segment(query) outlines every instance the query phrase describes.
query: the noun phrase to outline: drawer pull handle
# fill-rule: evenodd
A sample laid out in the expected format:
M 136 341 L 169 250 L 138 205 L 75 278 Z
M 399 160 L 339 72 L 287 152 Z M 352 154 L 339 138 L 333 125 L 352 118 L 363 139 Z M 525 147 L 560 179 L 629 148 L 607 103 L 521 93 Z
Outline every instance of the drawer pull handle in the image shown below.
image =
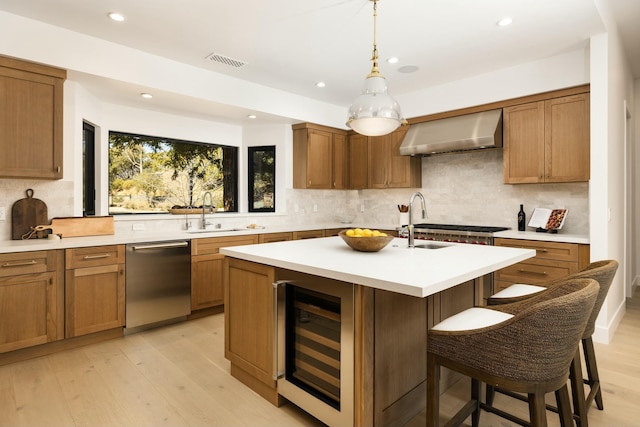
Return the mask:
M 83 256 L 83 260 L 101 259 L 110 257 L 111 255 L 108 253 L 104 253 L 106 254 L 92 255 L 87 255 Z
M 522 269 L 518 269 L 518 272 L 523 273 L 527 273 L 541 275 L 547 275 L 547 272 L 541 272 L 528 270 Z
M 546 249 L 535 249 L 539 252 L 547 253 L 549 251 Z
M 37 261 L 35 260 L 29 260 L 31 261 L 16 262 L 12 263 L 10 262 L 3 264 L 2 265 L 3 268 L 10 267 L 17 267 L 22 266 L 33 265 L 37 264 Z

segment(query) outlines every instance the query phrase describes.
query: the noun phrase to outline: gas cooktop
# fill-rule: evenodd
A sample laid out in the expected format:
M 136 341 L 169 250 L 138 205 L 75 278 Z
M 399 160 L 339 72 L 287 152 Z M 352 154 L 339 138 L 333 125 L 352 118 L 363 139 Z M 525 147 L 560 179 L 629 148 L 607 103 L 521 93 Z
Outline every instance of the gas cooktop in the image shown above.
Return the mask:
M 446 230 L 449 231 L 461 231 L 483 233 L 492 233 L 507 230 L 510 228 L 508 227 L 476 226 L 470 225 L 437 224 L 429 223 L 422 223 L 420 224 L 414 224 L 414 229 Z

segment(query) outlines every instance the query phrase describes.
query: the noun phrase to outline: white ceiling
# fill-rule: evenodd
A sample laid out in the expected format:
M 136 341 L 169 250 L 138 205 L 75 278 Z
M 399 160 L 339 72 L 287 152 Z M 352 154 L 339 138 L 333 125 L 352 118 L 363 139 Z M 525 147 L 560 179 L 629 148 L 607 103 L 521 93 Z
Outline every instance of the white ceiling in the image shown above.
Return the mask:
M 0 0 L 0 10 L 66 28 L 198 67 L 333 104 L 347 106 L 358 94 L 371 67 L 370 59 L 373 41 L 372 1 L 367 0 L 152 0 Z M 618 23 L 635 77 L 640 76 L 640 0 L 378 0 L 377 41 L 382 68 L 392 95 L 410 93 L 419 89 L 563 53 L 587 45 L 590 36 L 604 31 L 604 26 L 594 2 L 606 3 Z M 246 115 L 245 109 L 168 97 L 168 104 L 156 108 L 182 109 L 196 115 L 203 112 L 231 118 Z M 125 100 L 128 92 L 139 93 L 138 88 L 120 82 L 106 81 L 85 75 L 75 76 L 107 100 Z M 205 60 L 212 52 L 247 64 L 239 68 Z M 109 20 L 106 15 L 113 10 L 124 14 L 127 19 L 120 24 Z M 504 16 L 513 17 L 513 25 L 504 28 L 495 25 Z M 389 56 L 398 56 L 398 64 L 385 63 Z M 327 82 L 322 90 L 314 86 L 317 81 Z M 408 67 L 417 71 L 405 72 Z

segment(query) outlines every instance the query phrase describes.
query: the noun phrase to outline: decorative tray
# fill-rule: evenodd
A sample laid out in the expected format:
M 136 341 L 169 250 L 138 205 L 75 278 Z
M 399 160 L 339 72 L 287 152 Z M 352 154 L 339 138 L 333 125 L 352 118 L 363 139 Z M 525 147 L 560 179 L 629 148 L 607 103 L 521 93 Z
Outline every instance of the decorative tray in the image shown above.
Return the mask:
M 197 215 L 202 215 L 204 209 L 202 208 L 181 208 L 179 209 L 169 209 L 169 214 L 180 215 L 190 214 Z M 206 209 L 205 213 L 213 213 L 214 211 L 210 209 Z

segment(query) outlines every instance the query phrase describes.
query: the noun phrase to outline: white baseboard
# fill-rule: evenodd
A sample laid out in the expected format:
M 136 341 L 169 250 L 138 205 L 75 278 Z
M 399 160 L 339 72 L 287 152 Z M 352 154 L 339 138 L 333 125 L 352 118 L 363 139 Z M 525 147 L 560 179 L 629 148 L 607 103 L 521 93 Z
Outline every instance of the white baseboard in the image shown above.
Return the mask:
M 618 308 L 610 323 L 605 327 L 600 326 L 596 325 L 592 338 L 593 341 L 604 344 L 609 344 L 615 333 L 623 317 L 626 312 L 626 298 Z

